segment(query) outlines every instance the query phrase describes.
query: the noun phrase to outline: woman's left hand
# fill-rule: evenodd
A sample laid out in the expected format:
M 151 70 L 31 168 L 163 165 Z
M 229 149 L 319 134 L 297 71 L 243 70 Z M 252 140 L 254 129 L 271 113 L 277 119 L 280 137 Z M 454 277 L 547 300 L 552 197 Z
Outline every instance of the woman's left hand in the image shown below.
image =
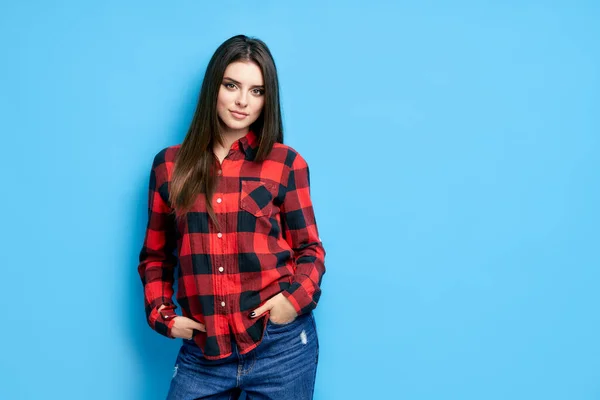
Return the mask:
M 254 310 L 254 315 L 250 314 L 252 318 L 256 318 L 268 310 L 270 310 L 270 320 L 276 324 L 285 324 L 293 321 L 298 315 L 292 304 L 282 293 L 279 293 L 266 301 L 265 304 Z

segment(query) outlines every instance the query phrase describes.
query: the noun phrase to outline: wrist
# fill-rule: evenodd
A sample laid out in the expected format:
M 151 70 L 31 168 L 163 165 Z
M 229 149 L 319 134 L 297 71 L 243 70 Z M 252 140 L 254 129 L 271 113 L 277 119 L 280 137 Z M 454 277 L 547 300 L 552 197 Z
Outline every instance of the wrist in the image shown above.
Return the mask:
M 175 319 L 178 315 L 174 311 L 176 307 L 172 305 L 166 305 L 162 304 L 158 309 L 159 318 L 164 325 L 166 325 L 166 336 L 174 340 L 174 336 L 172 334 L 172 329 L 175 323 Z
M 158 310 L 159 315 L 163 322 L 166 323 L 170 323 L 174 318 L 178 316 L 174 311 L 176 307 L 171 305 L 161 305 Z

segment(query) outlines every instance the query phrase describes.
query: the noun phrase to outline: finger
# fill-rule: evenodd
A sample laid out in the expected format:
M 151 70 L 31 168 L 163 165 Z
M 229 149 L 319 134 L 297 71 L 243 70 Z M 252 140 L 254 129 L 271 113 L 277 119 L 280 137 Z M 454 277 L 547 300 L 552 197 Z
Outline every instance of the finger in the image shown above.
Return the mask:
M 173 336 L 181 338 L 186 339 L 192 336 L 193 331 L 191 329 L 185 328 L 180 328 L 172 331 L 173 335 Z
M 250 317 L 253 318 L 255 318 L 261 315 L 268 310 L 270 310 L 272 307 L 272 303 L 269 301 L 268 300 L 265 304 L 259 307 L 252 312 L 250 313 Z
M 205 325 L 202 324 L 195 321 L 194 321 L 192 325 L 193 328 L 203 332 L 207 332 L 206 331 Z
M 192 319 L 187 317 L 180 317 L 181 319 L 181 328 L 190 329 L 197 329 L 205 331 L 203 330 L 205 329 L 199 329 L 203 327 L 203 325 Z
M 186 328 L 192 329 L 196 329 L 201 331 L 206 332 L 206 330 L 205 325 L 202 324 L 192 319 L 188 318 L 187 319 L 186 324 Z

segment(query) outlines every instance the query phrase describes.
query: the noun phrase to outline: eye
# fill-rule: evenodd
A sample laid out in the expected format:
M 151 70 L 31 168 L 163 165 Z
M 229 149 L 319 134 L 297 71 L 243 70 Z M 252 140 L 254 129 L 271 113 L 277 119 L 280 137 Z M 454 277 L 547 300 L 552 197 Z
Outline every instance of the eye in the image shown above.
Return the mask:
M 256 95 L 262 95 L 266 92 L 265 91 L 264 89 L 260 89 L 256 88 L 257 89 L 253 89 L 253 93 Z
M 224 86 L 229 89 L 231 89 L 235 88 L 235 84 L 231 83 L 224 83 Z

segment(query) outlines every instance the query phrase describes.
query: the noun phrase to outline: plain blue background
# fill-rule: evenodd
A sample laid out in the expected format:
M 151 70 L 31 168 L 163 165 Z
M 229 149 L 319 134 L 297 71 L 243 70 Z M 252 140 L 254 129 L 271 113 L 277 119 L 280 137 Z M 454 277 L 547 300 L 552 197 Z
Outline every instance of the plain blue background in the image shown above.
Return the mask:
M 600 399 L 600 254 L 600 159 L 600 6 L 594 1 L 317 2 L 235 1 L 66 1 L 3 2 L 0 11 L 0 99 L 2 195 L 2 300 L 0 399 L 164 399 L 179 344 L 154 333 L 145 323 L 141 284 L 136 269 L 146 221 L 146 193 L 152 157 L 165 146 L 181 142 L 190 122 L 206 65 L 217 45 L 240 32 L 266 40 L 273 53 L 280 73 L 286 142 L 302 153 L 310 165 L 313 198 L 321 235 L 328 253 L 323 295 L 316 311 L 321 351 L 315 399 Z

